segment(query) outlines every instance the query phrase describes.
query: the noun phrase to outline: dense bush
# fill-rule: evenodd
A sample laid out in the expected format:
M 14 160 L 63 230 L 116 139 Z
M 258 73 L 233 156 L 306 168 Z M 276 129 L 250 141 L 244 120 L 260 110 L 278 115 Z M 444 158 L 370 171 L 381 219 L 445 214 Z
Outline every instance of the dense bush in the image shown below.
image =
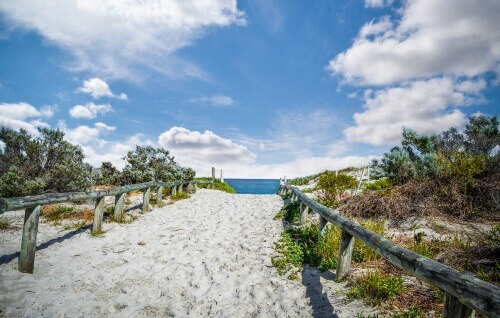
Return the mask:
M 493 174 L 498 168 L 499 154 L 492 151 L 500 144 L 499 120 L 495 117 L 481 116 L 471 116 L 462 134 L 456 128 L 452 128 L 439 134 L 427 135 L 420 135 L 409 129 L 403 129 L 403 138 L 400 146 L 394 147 L 379 160 L 374 160 L 371 166 L 374 171 L 381 172 L 396 186 L 415 179 L 423 180 L 447 176 L 455 178 L 467 185 L 474 183 L 475 179 L 486 173 Z M 486 167 L 491 167 L 492 171 L 486 171 Z
M 10 197 L 39 194 L 46 192 L 82 191 L 92 185 L 92 167 L 83 161 L 84 157 L 82 149 L 64 140 L 64 133 L 59 130 L 52 130 L 44 128 L 39 129 L 39 136 L 34 137 L 29 135 L 25 130 L 16 131 L 3 127 L 0 131 L 0 140 L 4 145 L 0 152 L 0 197 Z
M 318 182 L 318 186 L 322 191 L 318 200 L 322 204 L 332 207 L 338 207 L 340 204 L 341 197 L 345 190 L 357 187 L 356 186 L 356 180 L 351 176 L 344 174 L 337 174 L 333 172 L 324 172 L 319 178 Z
M 169 151 L 162 148 L 136 146 L 135 151 L 129 151 L 123 159 L 128 162 L 123 170 L 121 181 L 122 184 L 132 184 L 158 180 L 165 181 L 183 180 L 190 181 L 194 179 L 195 173 L 193 169 L 189 168 L 184 168 L 174 161 L 174 157 L 169 155 Z
M 495 117 L 471 116 L 462 133 L 453 128 L 439 134 L 427 135 L 419 135 L 412 130 L 404 129 L 401 146 L 395 147 L 380 159 L 372 162 L 372 168 L 378 171 L 397 187 L 377 193 L 367 193 L 361 197 L 353 198 L 344 209 L 354 216 L 363 217 L 389 217 L 401 220 L 413 216 L 448 214 L 461 218 L 476 217 L 483 217 L 496 220 L 500 209 L 500 154 L 499 150 L 500 139 L 499 120 Z

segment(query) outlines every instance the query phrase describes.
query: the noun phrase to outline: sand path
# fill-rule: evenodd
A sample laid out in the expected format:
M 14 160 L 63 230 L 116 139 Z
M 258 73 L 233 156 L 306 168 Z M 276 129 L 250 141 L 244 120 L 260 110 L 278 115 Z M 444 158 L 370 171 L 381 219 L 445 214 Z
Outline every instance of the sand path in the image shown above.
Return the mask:
M 307 270 L 301 280 L 292 281 L 278 275 L 275 268 L 271 267 L 270 259 L 282 228 L 280 221 L 273 221 L 273 217 L 282 205 L 281 199 L 274 195 L 233 195 L 221 192 L 201 189 L 190 198 L 147 213 L 131 224 L 104 223 L 105 236 L 93 238 L 86 230 L 77 233 L 57 232 L 61 229 L 45 223 L 40 223 L 38 241 L 44 248 L 37 251 L 34 275 L 21 274 L 17 270 L 17 258 L 12 257 L 19 249 L 20 231 L 0 233 L 0 316 L 17 317 L 35 316 L 56 317 L 187 317 L 335 317 L 331 303 L 337 303 L 338 299 L 329 301 L 319 283 L 322 278 L 318 271 Z M 349 311 L 338 316 L 350 317 Z

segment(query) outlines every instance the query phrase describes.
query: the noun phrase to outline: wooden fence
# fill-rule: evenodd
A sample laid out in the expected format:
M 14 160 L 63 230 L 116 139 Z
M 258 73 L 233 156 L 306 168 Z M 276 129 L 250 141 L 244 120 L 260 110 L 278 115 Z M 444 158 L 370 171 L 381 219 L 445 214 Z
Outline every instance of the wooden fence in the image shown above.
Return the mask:
M 156 197 L 158 206 L 162 207 L 162 196 L 164 188 L 168 187 L 172 188 L 172 195 L 183 192 L 185 187 L 191 187 L 195 190 L 198 184 L 211 184 L 214 189 L 214 182 L 213 181 L 198 181 L 152 182 L 116 187 L 105 190 L 100 190 L 80 192 L 60 193 L 47 194 L 12 198 L 0 198 L 0 216 L 3 212 L 25 209 L 24 223 L 22 237 L 21 249 L 19 259 L 19 271 L 25 273 L 33 273 L 36 248 L 36 241 L 41 205 L 86 200 L 95 200 L 95 204 L 92 233 L 100 233 L 102 230 L 102 223 L 104 211 L 105 196 L 115 196 L 114 214 L 114 218 L 118 220 L 122 219 L 126 195 L 130 191 L 143 190 L 143 198 L 142 211 L 145 212 L 149 211 L 149 201 L 151 188 L 157 187 Z
M 300 201 L 300 223 L 304 223 L 309 212 L 314 211 L 320 215 L 319 229 L 321 233 L 328 222 L 341 228 L 341 234 L 338 264 L 336 271 L 336 279 L 341 281 L 349 272 L 355 239 L 359 240 L 385 259 L 406 272 L 444 291 L 446 295 L 443 313 L 443 318 L 451 318 L 474 317 L 476 311 L 488 317 L 500 317 L 500 288 L 467 274 L 461 273 L 452 268 L 400 246 L 389 240 L 363 227 L 357 223 L 348 220 L 342 217 L 336 212 L 308 197 L 297 188 L 283 184 L 277 192 L 281 195 L 287 194 L 291 195 L 290 202 Z

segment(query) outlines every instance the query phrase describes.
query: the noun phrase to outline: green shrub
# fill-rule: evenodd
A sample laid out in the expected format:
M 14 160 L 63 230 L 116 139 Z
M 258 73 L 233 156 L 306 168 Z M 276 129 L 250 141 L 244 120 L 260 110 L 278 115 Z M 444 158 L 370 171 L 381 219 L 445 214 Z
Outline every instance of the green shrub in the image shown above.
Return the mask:
M 365 189 L 377 191 L 385 189 L 389 189 L 391 186 L 390 182 L 388 178 L 381 178 L 381 179 L 374 181 L 365 185 Z
M 236 193 L 234 188 L 225 182 L 221 182 L 220 179 L 215 179 L 215 190 L 217 190 L 229 193 Z M 198 177 L 200 178 L 196 178 L 196 180 L 203 181 L 212 181 L 212 177 Z M 199 189 L 200 188 L 209 188 L 211 189 L 212 184 L 198 184 Z
M 190 195 L 184 192 L 180 192 L 182 193 L 178 193 L 175 195 L 171 196 L 171 199 L 175 201 L 182 200 L 182 199 L 186 199 L 190 198 Z
M 341 196 L 345 190 L 357 187 L 356 186 L 356 179 L 348 175 L 342 174 L 337 175 L 333 172 L 325 172 L 319 177 L 318 184 L 318 188 L 322 190 L 322 193 L 318 199 L 319 202 L 327 206 L 332 207 L 338 207 L 340 203 Z
M 274 218 L 275 220 L 277 219 L 284 218 L 286 221 L 291 222 L 295 222 L 299 221 L 300 213 L 300 203 L 298 202 L 292 202 L 282 208 Z
M 371 303 L 379 304 L 384 301 L 397 294 L 403 289 L 403 279 L 401 276 L 397 277 L 377 270 L 375 271 L 366 273 L 352 280 L 350 283 L 349 289 L 346 295 L 348 299 L 364 299 Z
M 276 250 L 283 256 L 272 259 L 273 265 L 277 267 L 279 272 L 283 274 L 294 268 L 300 267 L 305 264 L 318 268 L 322 271 L 330 270 L 336 268 L 338 264 L 338 258 L 341 230 L 336 226 L 332 225 L 327 227 L 321 237 L 319 234 L 319 230 L 317 225 L 309 225 L 301 227 L 287 227 L 282 233 L 282 239 L 276 245 Z M 362 262 L 377 259 L 378 255 L 356 239 L 353 254 L 353 261 L 358 262 Z M 385 225 L 385 221 L 366 221 L 361 224 L 366 227 L 380 234 L 384 234 Z

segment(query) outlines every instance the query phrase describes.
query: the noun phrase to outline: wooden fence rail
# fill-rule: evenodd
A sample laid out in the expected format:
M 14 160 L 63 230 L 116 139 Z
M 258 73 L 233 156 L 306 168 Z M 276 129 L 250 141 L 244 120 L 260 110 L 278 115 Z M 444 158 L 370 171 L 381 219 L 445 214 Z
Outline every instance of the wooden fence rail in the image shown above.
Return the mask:
M 25 273 L 33 273 L 36 248 L 36 239 L 41 206 L 49 204 L 69 202 L 85 200 L 95 200 L 95 206 L 92 233 L 100 233 L 102 230 L 102 223 L 105 205 L 105 196 L 115 196 L 114 218 L 118 220 L 122 218 L 126 195 L 129 191 L 144 190 L 143 197 L 142 212 L 149 212 L 149 200 L 151 188 L 157 187 L 157 201 L 161 207 L 163 189 L 166 187 L 172 187 L 172 195 L 183 192 L 183 189 L 186 185 L 192 189 L 196 190 L 198 184 L 213 184 L 213 181 L 201 181 L 195 180 L 190 182 L 185 181 L 163 182 L 158 182 L 154 181 L 138 184 L 116 187 L 104 190 L 97 190 L 81 192 L 59 193 L 52 193 L 40 195 L 10 198 L 0 198 L 0 216 L 3 212 L 25 209 L 25 213 L 18 271 Z
M 450 267 L 421 255 L 398 245 L 391 241 L 363 227 L 357 223 L 341 217 L 338 213 L 308 197 L 297 188 L 283 184 L 278 191 L 278 194 L 291 194 L 291 202 L 299 201 L 301 205 L 301 214 L 306 214 L 313 211 L 320 215 L 320 233 L 328 222 L 340 227 L 342 232 L 340 243 L 338 266 L 336 272 L 336 279 L 340 280 L 348 274 L 353 250 L 354 240 L 358 239 L 385 259 L 399 268 L 433 286 L 437 287 L 446 293 L 443 315 L 444 318 L 467 317 L 474 317 L 474 310 L 488 317 L 500 317 L 500 288 L 496 286 L 469 275 L 460 272 Z M 300 220 L 306 220 L 306 215 L 301 215 Z

